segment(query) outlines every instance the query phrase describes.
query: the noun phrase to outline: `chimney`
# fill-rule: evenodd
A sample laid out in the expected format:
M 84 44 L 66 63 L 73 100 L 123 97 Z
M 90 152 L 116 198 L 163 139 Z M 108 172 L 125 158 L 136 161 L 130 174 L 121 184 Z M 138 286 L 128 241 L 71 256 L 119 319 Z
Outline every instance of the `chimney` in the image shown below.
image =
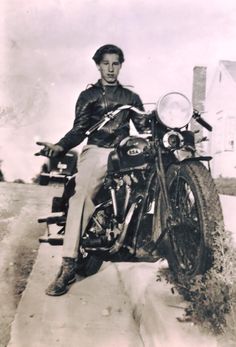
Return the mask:
M 193 78 L 192 95 L 192 99 L 193 107 L 199 111 L 199 112 L 203 112 L 205 109 L 206 88 L 206 78 L 207 68 L 202 66 L 195 66 L 193 70 Z
M 207 72 L 207 68 L 203 66 L 195 66 L 193 70 L 193 75 L 192 96 L 192 100 L 193 108 L 199 111 L 200 113 L 205 111 L 206 86 Z M 191 130 L 194 131 L 199 131 L 196 135 L 195 137 L 196 141 L 200 138 L 204 137 L 203 136 L 203 127 L 200 125 L 194 120 L 192 120 L 191 125 Z M 201 152 L 203 150 L 202 145 L 202 143 L 200 143 L 198 148 Z

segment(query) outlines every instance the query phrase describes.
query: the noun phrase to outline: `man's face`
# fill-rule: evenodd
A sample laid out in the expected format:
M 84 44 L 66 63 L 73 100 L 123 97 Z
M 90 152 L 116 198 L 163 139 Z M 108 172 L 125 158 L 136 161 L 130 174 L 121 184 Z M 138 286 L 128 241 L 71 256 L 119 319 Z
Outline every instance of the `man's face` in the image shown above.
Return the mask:
M 103 58 L 99 64 L 97 65 L 99 70 L 101 74 L 101 78 L 103 85 L 113 85 L 117 83 L 117 79 L 122 65 L 119 61 L 119 55 L 117 54 L 112 54 L 108 53 L 103 55 Z

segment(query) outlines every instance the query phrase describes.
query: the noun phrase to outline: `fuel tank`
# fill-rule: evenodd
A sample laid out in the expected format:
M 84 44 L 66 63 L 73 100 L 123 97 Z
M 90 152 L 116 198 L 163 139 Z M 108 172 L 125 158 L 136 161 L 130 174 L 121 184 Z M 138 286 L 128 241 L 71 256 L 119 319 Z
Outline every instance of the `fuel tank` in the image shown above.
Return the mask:
M 148 141 L 140 137 L 134 136 L 130 136 L 123 139 L 114 151 L 111 152 L 108 161 L 108 172 L 130 171 L 136 169 L 144 169 L 147 164 L 145 154 L 145 150 L 148 146 Z

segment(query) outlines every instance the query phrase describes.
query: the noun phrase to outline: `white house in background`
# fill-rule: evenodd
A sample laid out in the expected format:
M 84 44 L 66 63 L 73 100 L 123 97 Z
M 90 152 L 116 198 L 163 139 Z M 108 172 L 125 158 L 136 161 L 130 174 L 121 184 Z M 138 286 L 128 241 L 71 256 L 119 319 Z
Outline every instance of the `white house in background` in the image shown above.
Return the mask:
M 205 107 L 206 112 L 204 116 L 209 123 L 211 123 L 213 127 L 213 131 L 210 136 L 209 147 L 208 152 L 213 156 L 212 167 L 212 173 L 215 178 L 221 175 L 224 177 L 236 177 L 236 61 L 220 60 L 219 64 L 212 82 L 206 94 Z

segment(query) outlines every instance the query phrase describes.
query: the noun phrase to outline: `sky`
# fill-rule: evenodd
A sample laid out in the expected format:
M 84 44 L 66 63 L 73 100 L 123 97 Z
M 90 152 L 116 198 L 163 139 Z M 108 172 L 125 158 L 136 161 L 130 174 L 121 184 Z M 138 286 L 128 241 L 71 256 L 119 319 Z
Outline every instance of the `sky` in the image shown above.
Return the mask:
M 32 155 L 37 151 L 36 140 L 58 141 L 71 127 L 74 119 L 74 108 L 78 95 L 90 83 L 94 83 L 99 77 L 98 72 L 91 58 L 98 47 L 107 43 L 112 43 L 122 47 L 126 58 L 120 74 L 120 82 L 125 85 L 131 85 L 133 90 L 140 95 L 144 103 L 156 102 L 162 94 L 174 90 L 182 92 L 191 98 L 193 66 L 207 66 L 209 84 L 220 59 L 236 61 L 236 0 L 228 0 L 91 0 L 0 0 L 1 17 L 0 22 L 0 139 L 0 157 L 2 161 L 2 170 L 7 180 L 11 181 L 20 178 L 28 182 L 39 172 L 44 159 Z

